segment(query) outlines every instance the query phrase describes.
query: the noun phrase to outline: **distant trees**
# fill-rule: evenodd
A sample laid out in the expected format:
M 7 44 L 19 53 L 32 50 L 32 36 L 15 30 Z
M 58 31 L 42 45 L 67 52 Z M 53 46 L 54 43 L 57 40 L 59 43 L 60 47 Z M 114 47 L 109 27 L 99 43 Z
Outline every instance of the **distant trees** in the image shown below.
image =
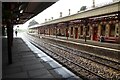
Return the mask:
M 28 27 L 38 24 L 39 24 L 37 21 L 33 20 L 29 23 Z
M 80 11 L 83 11 L 87 9 L 87 7 L 86 6 L 82 6 L 80 9 Z

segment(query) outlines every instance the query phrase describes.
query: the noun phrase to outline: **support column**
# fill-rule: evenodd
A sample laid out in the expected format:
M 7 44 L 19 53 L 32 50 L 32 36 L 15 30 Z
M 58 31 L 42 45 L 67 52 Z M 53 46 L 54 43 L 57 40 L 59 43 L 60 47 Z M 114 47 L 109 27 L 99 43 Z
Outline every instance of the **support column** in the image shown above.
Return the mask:
M 67 31 L 66 36 L 68 40 L 69 34 L 69 24 L 67 23 L 66 22 L 67 26 L 66 24 L 67 27 Z
M 78 39 L 80 39 L 80 24 L 78 27 Z
M 107 37 L 109 37 L 110 29 L 110 25 L 108 24 L 106 24 L 106 28 L 105 32 L 107 33 L 105 33 Z
M 79 28 L 79 38 L 81 38 L 81 29 L 82 25 L 80 25 Z
M 118 42 L 120 45 L 120 3 L 119 1 L 118 7 L 119 11 L 118 12 Z M 119 45 L 119 47 L 120 47 L 120 46 Z
M 87 39 L 86 35 L 87 37 L 87 26 L 84 26 L 85 30 L 84 31 L 84 35 L 85 43 Z
M 49 37 L 50 35 L 50 26 L 49 28 Z
M 91 40 L 93 40 L 93 27 L 95 26 L 91 25 Z
M 69 31 L 69 39 L 71 35 L 71 27 L 70 25 L 68 29 Z
M 57 37 L 57 25 L 55 28 L 56 34 L 56 39 Z
M 120 45 L 120 13 L 118 11 L 118 42 Z M 120 4 L 119 7 L 120 9 Z
M 43 33 L 45 37 L 45 28 L 43 28 Z M 44 27 L 45 27 L 45 26 L 44 25 Z
M 98 30 L 98 35 L 100 38 L 101 34 L 101 25 L 99 23 Z
M 117 22 L 115 25 L 115 36 L 116 38 L 119 34 L 118 33 L 119 26 Z
M 13 35 L 12 36 L 13 32 L 13 28 L 11 24 L 10 25 L 10 21 L 11 20 L 7 21 L 7 36 L 8 48 L 8 64 L 12 64 L 12 49 L 11 51 L 12 47 L 11 49 L 12 45 Z
M 118 42 L 120 45 L 120 22 L 119 20 L 118 27 Z
M 73 25 L 73 39 L 75 39 L 75 27 Z

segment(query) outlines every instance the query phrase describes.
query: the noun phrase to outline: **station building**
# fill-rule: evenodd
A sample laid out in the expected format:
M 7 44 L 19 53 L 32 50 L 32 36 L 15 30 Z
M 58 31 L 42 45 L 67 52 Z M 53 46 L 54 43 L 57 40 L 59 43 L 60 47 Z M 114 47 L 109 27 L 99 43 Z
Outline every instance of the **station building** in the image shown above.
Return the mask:
M 52 35 L 59 36 L 63 36 L 69 38 L 80 39 L 84 39 L 86 37 L 87 40 L 97 41 L 101 41 L 100 40 L 102 36 L 104 39 L 104 41 L 109 42 L 119 43 L 120 41 L 120 1 L 114 2 L 110 4 L 98 7 L 97 7 L 87 10 L 71 15 L 65 16 L 67 17 L 62 17 L 58 19 L 53 20 L 43 23 L 36 27 L 30 27 L 29 30 L 34 30 L 39 34 Z

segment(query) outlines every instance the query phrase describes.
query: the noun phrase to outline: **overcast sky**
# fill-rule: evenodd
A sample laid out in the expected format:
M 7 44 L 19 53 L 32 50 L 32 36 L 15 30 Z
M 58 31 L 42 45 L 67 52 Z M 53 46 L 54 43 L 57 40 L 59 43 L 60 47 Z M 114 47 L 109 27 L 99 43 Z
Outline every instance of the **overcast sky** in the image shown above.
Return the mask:
M 64 13 L 63 14 L 63 17 L 68 15 L 69 13 L 68 9 L 71 9 L 71 14 L 75 14 L 76 13 L 80 10 L 81 6 L 87 6 L 88 8 L 91 7 L 93 2 L 92 1 L 94 0 L 60 0 L 58 1 L 54 4 L 42 12 L 38 14 L 38 15 L 33 18 L 34 19 L 39 23 L 44 23 L 45 21 L 45 19 L 51 19 L 52 16 L 55 20 L 56 19 L 60 17 L 60 12 Z M 95 0 L 95 4 L 96 6 L 105 4 L 113 1 L 111 0 Z M 26 26 L 30 23 L 28 22 L 32 20 L 33 19 L 30 20 L 23 25 Z

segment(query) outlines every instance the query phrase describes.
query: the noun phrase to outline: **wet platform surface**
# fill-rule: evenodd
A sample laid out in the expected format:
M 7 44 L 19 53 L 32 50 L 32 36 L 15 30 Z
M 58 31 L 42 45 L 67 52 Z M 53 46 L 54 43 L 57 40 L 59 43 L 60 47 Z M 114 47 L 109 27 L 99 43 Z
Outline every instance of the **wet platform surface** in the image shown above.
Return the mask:
M 12 51 L 12 55 L 13 63 L 10 65 L 6 64 L 8 63 L 7 60 L 7 46 L 6 42 L 7 40 L 5 37 L 3 40 L 3 75 L 2 77 L 3 79 L 8 78 L 51 78 L 53 80 L 61 79 L 65 78 L 65 80 L 83 80 L 77 76 L 67 69 L 60 64 L 58 63 L 50 57 L 48 56 L 43 52 L 30 43 L 29 41 L 25 40 L 23 42 L 22 38 L 14 38 L 13 42 Z

